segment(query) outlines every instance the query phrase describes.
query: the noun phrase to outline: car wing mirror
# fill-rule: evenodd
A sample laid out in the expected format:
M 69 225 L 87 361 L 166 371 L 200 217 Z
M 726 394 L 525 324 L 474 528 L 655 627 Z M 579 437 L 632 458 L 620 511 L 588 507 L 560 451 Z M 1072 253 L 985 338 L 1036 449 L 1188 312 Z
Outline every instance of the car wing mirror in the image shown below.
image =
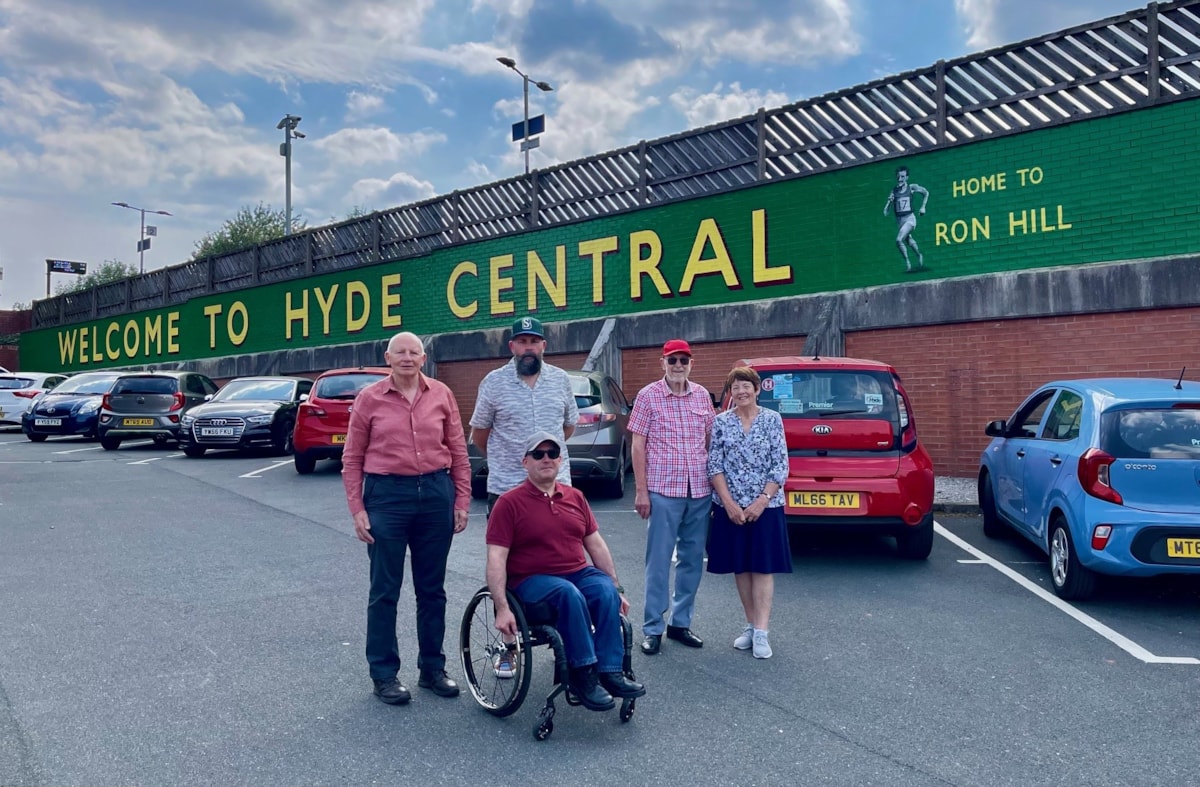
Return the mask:
M 996 437 L 1003 437 L 1006 433 L 1006 423 L 1002 420 L 995 420 L 988 423 L 985 432 L 986 435 Z
M 298 401 L 303 402 L 307 401 L 309 398 L 309 394 L 307 393 L 301 393 Z
M 209 401 L 213 398 L 213 394 L 206 394 L 203 399 L 205 402 Z

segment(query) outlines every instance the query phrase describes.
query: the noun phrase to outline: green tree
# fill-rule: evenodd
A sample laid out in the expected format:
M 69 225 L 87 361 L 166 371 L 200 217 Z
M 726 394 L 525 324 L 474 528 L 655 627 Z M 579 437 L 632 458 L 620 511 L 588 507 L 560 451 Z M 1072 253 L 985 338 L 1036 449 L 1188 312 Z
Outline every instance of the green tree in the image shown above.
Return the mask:
M 78 277 L 72 276 L 70 281 L 61 281 L 57 283 L 54 290 L 56 295 L 84 291 L 97 286 L 123 280 L 127 278 L 138 274 L 138 268 L 115 259 L 109 259 L 84 276 Z
M 211 232 L 195 243 L 194 259 L 231 252 L 283 237 L 287 223 L 286 210 L 275 210 L 261 202 L 256 206 L 243 206 L 233 218 L 227 220 L 218 231 Z M 292 222 L 292 233 L 306 229 L 305 222 L 294 216 Z

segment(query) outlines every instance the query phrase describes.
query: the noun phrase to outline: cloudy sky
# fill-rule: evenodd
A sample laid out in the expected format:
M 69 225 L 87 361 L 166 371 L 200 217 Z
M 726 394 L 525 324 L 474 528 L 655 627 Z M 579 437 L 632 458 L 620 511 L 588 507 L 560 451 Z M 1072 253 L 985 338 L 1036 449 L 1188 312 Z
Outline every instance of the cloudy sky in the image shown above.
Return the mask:
M 138 213 L 109 205 L 119 201 L 175 214 L 147 220 L 160 230 L 145 258 L 146 270 L 187 261 L 197 241 L 247 205 L 284 206 L 285 184 L 278 123 L 288 112 L 302 117 L 293 155 L 293 210 L 312 226 L 343 218 L 355 209 L 377 210 L 512 176 L 524 170 L 509 127 L 521 118 L 521 78 L 495 61 L 498 56 L 514 57 L 522 71 L 554 85 L 551 94 L 533 90 L 531 114 L 546 113 L 547 131 L 531 165 L 546 166 L 746 114 L 1145 6 L 1132 0 L 491 0 L 208 0 L 192 3 L 156 0 L 0 0 L 0 309 L 45 296 L 45 258 L 137 263 Z

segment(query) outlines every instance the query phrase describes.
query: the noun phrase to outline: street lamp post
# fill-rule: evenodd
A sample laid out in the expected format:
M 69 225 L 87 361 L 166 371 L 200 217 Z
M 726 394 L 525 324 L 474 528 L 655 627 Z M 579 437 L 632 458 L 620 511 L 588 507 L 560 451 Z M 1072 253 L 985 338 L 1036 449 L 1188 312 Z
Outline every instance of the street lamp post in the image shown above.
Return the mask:
M 280 147 L 280 155 L 285 157 L 286 220 L 285 235 L 290 235 L 292 226 L 291 185 L 291 167 L 292 159 L 291 154 L 292 150 L 291 139 L 305 139 L 305 134 L 295 130 L 302 117 L 288 114 L 277 124 L 277 129 L 284 130 L 285 140 Z
M 524 151 L 525 173 L 528 174 L 530 170 L 529 161 L 529 86 L 531 82 L 543 92 L 553 91 L 553 87 L 547 82 L 534 80 L 516 67 L 516 61 L 508 57 L 498 57 L 497 61 L 509 68 L 522 77 L 523 83 L 524 115 L 524 120 L 522 140 L 522 147 Z
M 148 245 L 147 243 L 145 217 L 146 213 L 149 213 L 168 216 L 174 215 L 164 210 L 154 210 L 133 206 L 124 202 L 113 202 L 112 205 L 140 212 L 140 230 L 139 241 L 137 247 L 139 255 L 139 272 L 144 274 L 144 252 Z

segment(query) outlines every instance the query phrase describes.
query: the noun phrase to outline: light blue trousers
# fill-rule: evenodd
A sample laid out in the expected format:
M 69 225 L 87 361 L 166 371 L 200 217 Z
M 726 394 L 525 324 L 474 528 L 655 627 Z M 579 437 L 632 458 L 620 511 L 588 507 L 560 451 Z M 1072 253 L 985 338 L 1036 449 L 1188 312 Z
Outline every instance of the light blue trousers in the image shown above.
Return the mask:
M 650 492 L 651 511 L 647 526 L 647 538 L 645 558 L 645 597 L 643 635 L 661 635 L 665 629 L 665 615 L 670 610 L 670 626 L 691 627 L 696 593 L 703 574 L 703 565 L 711 505 L 711 497 L 685 498 L 668 497 Z M 673 552 L 676 557 L 674 594 L 669 596 L 669 581 Z

